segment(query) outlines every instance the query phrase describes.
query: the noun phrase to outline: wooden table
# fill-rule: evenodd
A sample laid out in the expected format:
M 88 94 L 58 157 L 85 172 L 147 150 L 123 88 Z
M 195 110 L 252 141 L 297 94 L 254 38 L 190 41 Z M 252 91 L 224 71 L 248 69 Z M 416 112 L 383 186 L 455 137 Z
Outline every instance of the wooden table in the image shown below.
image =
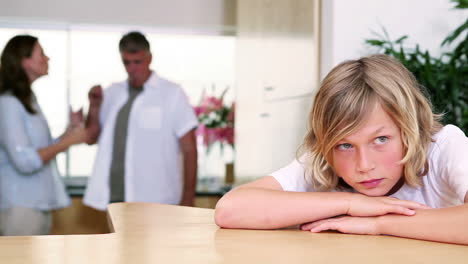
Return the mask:
M 277 230 L 271 231 L 219 229 L 213 222 L 214 210 L 157 204 L 137 203 L 112 204 L 109 208 L 110 224 L 115 233 L 90 235 L 0 237 L 0 264 L 34 263 L 60 264 L 69 263 L 109 263 L 113 264 L 126 263 L 297 263 L 338 263 L 342 264 L 359 263 L 445 263 L 468 263 L 468 246 L 455 245 L 383 236 L 370 236 L 348 235 L 336 233 L 321 233 L 317 234 L 296 230 Z

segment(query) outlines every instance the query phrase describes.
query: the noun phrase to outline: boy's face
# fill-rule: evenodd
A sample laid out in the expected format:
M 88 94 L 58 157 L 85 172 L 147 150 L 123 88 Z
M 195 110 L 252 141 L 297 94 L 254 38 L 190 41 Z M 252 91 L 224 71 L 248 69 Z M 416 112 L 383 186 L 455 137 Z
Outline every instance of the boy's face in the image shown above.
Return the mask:
M 399 128 L 388 114 L 383 109 L 380 104 L 376 104 L 363 124 L 357 132 L 345 138 L 338 142 L 333 151 L 333 166 L 337 175 L 357 191 L 368 196 L 378 196 L 389 195 L 393 187 L 398 184 L 403 174 L 403 165 L 398 163 L 404 157 L 403 145 Z

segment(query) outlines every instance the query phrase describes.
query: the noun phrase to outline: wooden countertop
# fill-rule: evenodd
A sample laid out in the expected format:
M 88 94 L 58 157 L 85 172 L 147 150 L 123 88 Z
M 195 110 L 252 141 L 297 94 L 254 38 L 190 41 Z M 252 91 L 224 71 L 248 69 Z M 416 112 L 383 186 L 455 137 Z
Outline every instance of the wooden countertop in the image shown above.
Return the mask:
M 276 230 L 272 231 L 219 229 L 213 222 L 213 210 L 168 205 L 141 203 L 123 203 L 110 205 L 109 210 L 111 229 L 116 232 L 108 234 L 83 235 L 11 237 L 0 237 L 0 263 L 16 264 L 21 263 L 45 263 L 49 264 L 82 263 L 196 263 L 338 263 L 342 264 L 359 263 L 468 263 L 468 246 L 455 245 L 383 236 L 363 236 L 334 233 L 323 233 L 315 234 L 298 230 Z

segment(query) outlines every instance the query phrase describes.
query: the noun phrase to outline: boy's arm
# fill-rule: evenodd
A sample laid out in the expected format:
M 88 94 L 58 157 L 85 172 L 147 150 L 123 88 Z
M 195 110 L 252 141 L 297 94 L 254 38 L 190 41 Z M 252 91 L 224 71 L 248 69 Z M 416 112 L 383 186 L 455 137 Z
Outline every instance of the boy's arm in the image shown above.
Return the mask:
M 464 205 L 453 207 L 438 209 L 418 210 L 415 216 L 402 218 L 401 216 L 391 215 L 381 216 L 377 221 L 377 225 L 379 233 L 383 234 L 434 241 L 452 243 L 463 244 L 468 245 L 468 204 L 465 203 Z
M 216 206 L 215 219 L 216 224 L 224 228 L 269 229 L 276 229 L 346 214 L 358 216 L 374 216 L 392 213 L 410 215 L 414 214 L 413 208 L 426 208 L 422 205 L 414 202 L 400 200 L 388 197 L 368 197 L 360 194 L 339 192 L 291 192 L 283 191 L 281 186 L 273 176 L 268 176 L 234 189 L 222 197 Z
M 304 225 L 301 229 L 315 232 L 319 232 L 325 230 L 336 230 L 344 233 L 363 234 L 381 234 L 433 241 L 468 245 L 468 192 L 465 197 L 465 204 L 460 206 L 439 209 L 417 210 L 416 214 L 410 217 L 390 214 L 377 217 L 345 217 L 334 219 L 327 219 Z

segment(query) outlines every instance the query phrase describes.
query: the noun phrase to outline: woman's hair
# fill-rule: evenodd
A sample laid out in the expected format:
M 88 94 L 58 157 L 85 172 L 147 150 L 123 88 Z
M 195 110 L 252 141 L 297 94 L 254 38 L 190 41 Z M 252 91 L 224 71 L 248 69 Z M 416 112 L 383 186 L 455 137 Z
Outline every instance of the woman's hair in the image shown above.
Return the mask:
M 398 61 L 386 55 L 373 55 L 356 60 L 345 61 L 334 68 L 324 79 L 315 97 L 314 104 L 309 115 L 308 130 L 301 150 L 306 153 L 306 177 L 313 174 L 312 183 L 317 190 L 327 191 L 336 188 L 349 187 L 333 172 L 333 150 L 339 141 L 357 131 L 363 123 L 375 104 L 379 103 L 400 129 L 401 136 L 404 149 L 404 158 L 400 161 L 404 166 L 404 175 L 406 183 L 412 186 L 420 186 L 420 177 L 428 173 L 427 150 L 432 140 L 432 136 L 443 127 L 439 122 L 441 115 L 434 114 L 430 103 L 422 91 L 423 87 L 419 86 L 414 76 Z
M 32 114 L 36 113 L 35 109 L 33 108 L 32 103 L 34 97 L 30 82 L 26 73 L 22 66 L 22 60 L 25 58 L 30 58 L 34 47 L 38 40 L 36 37 L 25 35 L 18 35 L 9 40 L 2 53 L 0 60 L 0 94 L 10 91 L 14 96 L 18 98 L 28 112 Z

